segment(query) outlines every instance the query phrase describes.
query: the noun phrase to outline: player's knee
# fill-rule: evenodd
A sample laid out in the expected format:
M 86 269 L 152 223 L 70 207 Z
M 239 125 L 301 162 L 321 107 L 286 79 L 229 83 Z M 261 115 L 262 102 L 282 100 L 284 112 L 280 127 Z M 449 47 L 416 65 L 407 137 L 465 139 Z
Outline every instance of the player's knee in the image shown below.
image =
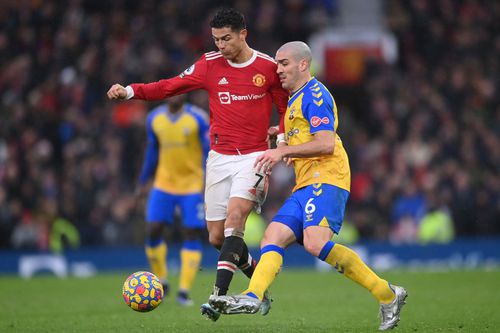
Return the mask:
M 199 229 L 189 228 L 185 228 L 183 231 L 184 239 L 189 240 L 196 240 L 200 238 L 201 234 L 201 230 Z
M 221 235 L 213 233 L 210 233 L 209 236 L 209 240 L 210 244 L 216 248 L 216 249 L 220 249 L 221 248 L 224 241 L 224 236 L 223 234 Z
M 225 227 L 242 228 L 244 228 L 245 221 L 245 217 L 242 213 L 241 211 L 237 210 L 229 212 L 226 218 Z
M 261 248 L 262 248 L 268 245 L 275 245 L 285 249 L 287 247 L 296 240 L 294 233 L 287 227 L 280 223 L 272 223 L 267 227 L 262 239 L 260 243 Z
M 265 233 L 260 243 L 260 248 L 262 248 L 268 245 L 275 244 L 276 242 L 276 241 L 273 236 L 266 233 Z
M 163 224 L 161 223 L 149 223 L 147 228 L 147 232 L 146 234 L 147 238 L 151 240 L 155 240 L 159 239 L 163 237 Z
M 316 257 L 319 255 L 322 249 L 322 246 L 325 244 L 319 244 L 316 242 L 309 240 L 304 239 L 304 247 L 307 252 Z

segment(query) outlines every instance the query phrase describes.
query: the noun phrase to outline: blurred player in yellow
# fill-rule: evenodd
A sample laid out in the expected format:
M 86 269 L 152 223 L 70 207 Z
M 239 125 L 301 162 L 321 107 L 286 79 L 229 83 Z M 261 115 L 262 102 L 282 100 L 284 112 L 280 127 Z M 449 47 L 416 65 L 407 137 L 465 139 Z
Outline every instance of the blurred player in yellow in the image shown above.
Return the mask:
M 283 45 L 276 53 L 277 69 L 282 86 L 291 92 L 285 117 L 286 144 L 281 142 L 277 148 L 268 150 L 257 158 L 255 164 L 257 170 L 269 171 L 276 163 L 284 159 L 293 164 L 296 176 L 296 184 L 291 195 L 282 206 L 267 229 L 261 244 L 261 258 L 251 279 L 248 289 L 240 295 L 215 297 L 209 304 L 223 314 L 254 313 L 258 311 L 262 302 L 263 295 L 280 271 L 283 262 L 284 250 L 295 241 L 303 244 L 306 251 L 333 266 L 340 273 L 369 290 L 379 303 L 382 320 L 379 329 L 384 330 L 394 328 L 399 322 L 401 309 L 408 294 L 404 288 L 390 284 L 376 275 L 353 250 L 332 241 L 333 234 L 338 234 L 343 222 L 345 207 L 350 192 L 350 169 L 347 155 L 340 138 L 336 132 L 338 124 L 337 110 L 333 97 L 323 84 L 310 75 L 310 67 L 312 56 L 309 47 L 304 42 L 291 42 Z
M 154 178 L 153 185 L 149 195 L 146 210 L 147 228 L 145 250 L 152 272 L 162 280 L 165 296 L 169 291 L 167 261 L 167 246 L 163 234 L 165 227 L 173 223 L 176 206 L 179 210 L 182 218 L 184 239 L 180 253 L 181 263 L 179 289 L 177 296 L 177 300 L 179 304 L 188 306 L 194 304 L 188 295 L 199 268 L 202 255 L 202 246 L 200 238 L 205 225 L 204 208 L 202 193 L 204 186 L 204 167 L 207 154 L 209 149 L 208 122 L 207 114 L 201 109 L 184 101 L 184 95 L 170 97 L 167 102 L 152 110 L 147 119 L 147 132 L 148 142 L 143 166 L 139 181 L 142 190 L 150 178 Z

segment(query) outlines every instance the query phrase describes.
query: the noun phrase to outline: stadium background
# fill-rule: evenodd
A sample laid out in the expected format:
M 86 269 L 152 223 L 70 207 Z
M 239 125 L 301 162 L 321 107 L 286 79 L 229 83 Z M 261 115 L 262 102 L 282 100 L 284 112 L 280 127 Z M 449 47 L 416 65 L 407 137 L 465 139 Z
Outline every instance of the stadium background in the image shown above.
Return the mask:
M 207 22 L 220 4 L 233 6 L 245 14 L 249 31 L 249 46 L 272 55 L 285 41 L 302 40 L 310 43 L 315 53 L 314 73 L 330 87 L 339 106 L 340 133 L 349 154 L 352 171 L 352 191 L 347 211 L 344 242 L 358 244 L 408 245 L 411 252 L 422 252 L 421 243 L 458 244 L 454 240 L 464 241 L 474 249 L 475 240 L 489 239 L 495 253 L 500 235 L 500 2 L 478 0 L 456 1 L 447 0 L 385 1 L 296 0 L 276 1 L 113 1 L 76 0 L 72 1 L 2 1 L 0 8 L 0 245 L 5 271 L 8 259 L 16 260 L 19 253 L 58 253 L 73 248 L 85 250 L 135 248 L 140 250 L 144 239 L 143 200 L 137 200 L 134 193 L 145 144 L 145 114 L 156 104 L 139 102 L 113 103 L 104 98 L 108 87 L 113 83 L 147 82 L 176 75 L 189 66 L 205 51 L 215 50 Z M 293 185 L 293 171 L 280 166 L 274 170 L 271 188 L 261 222 L 269 221 Z M 189 94 L 190 101 L 207 109 L 207 100 L 204 91 Z M 174 244 L 179 235 L 175 229 L 170 238 Z
M 171 297 L 165 299 L 159 309 L 145 315 L 128 310 L 121 297 L 121 284 L 131 272 L 148 268 L 143 249 L 144 228 L 143 215 L 144 200 L 133 197 L 145 144 L 144 120 L 148 110 L 156 104 L 139 102 L 111 103 L 104 96 L 111 83 L 145 82 L 176 75 L 192 64 L 204 52 L 215 49 L 207 23 L 218 5 L 231 5 L 246 14 L 250 46 L 271 55 L 284 41 L 305 40 L 313 47 L 315 73 L 332 91 L 339 107 L 340 133 L 349 154 L 352 170 L 352 192 L 340 241 L 354 247 L 367 263 L 389 280 L 406 287 L 410 296 L 397 332 L 496 332 L 500 326 L 500 290 L 500 100 L 500 1 L 483 0 L 304 0 L 236 1 L 124 0 L 0 0 L 0 296 L 0 332 L 108 332 L 112 331 L 175 332 L 374 332 L 378 305 L 360 287 L 324 266 L 295 245 L 286 252 L 283 271 L 272 288 L 274 304 L 269 317 L 227 316 L 214 323 L 202 320 L 198 307 L 180 308 Z M 264 226 L 292 187 L 292 170 L 281 167 L 274 169 L 271 191 L 261 219 L 253 215 L 247 229 L 248 242 L 256 244 Z M 205 302 L 212 287 L 217 252 L 205 242 L 203 266 L 191 293 L 196 305 Z M 172 286 L 177 286 L 178 230 L 174 230 L 170 237 L 169 264 Z M 242 291 L 248 283 L 241 273 L 235 275 L 230 292 Z M 189 95 L 191 102 L 206 108 L 206 94 L 199 92 Z

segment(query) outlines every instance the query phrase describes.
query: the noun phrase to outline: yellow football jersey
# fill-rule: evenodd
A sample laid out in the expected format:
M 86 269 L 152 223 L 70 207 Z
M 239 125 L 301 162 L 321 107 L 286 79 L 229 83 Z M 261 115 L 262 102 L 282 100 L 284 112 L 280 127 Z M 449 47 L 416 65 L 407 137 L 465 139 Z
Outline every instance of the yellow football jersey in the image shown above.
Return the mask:
M 347 155 L 340 138 L 336 133 L 338 124 L 337 109 L 333 97 L 325 86 L 314 77 L 290 96 L 285 117 L 285 132 L 288 145 L 297 145 L 313 141 L 313 134 L 321 130 L 335 131 L 335 147 L 332 155 L 312 158 L 293 158 L 296 179 L 296 185 L 293 191 L 308 185 L 319 183 L 331 184 L 346 190 L 350 192 L 350 169 Z
M 148 117 L 147 124 L 148 144 L 145 161 L 139 181 L 144 182 L 154 174 L 154 187 L 172 194 L 189 194 L 203 191 L 204 181 L 204 169 L 207 153 L 209 148 L 208 129 L 209 128 L 206 113 L 202 110 L 190 104 L 184 104 L 184 110 L 178 114 L 172 115 L 167 109 L 166 105 L 160 106 L 152 111 Z

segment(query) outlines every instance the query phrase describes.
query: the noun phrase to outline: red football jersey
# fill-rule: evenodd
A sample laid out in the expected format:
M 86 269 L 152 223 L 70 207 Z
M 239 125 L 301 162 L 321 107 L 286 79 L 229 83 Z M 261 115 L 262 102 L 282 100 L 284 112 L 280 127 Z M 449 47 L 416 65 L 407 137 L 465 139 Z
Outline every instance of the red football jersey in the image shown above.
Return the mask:
M 244 63 L 238 64 L 226 60 L 220 52 L 210 52 L 205 54 L 194 64 L 178 76 L 146 84 L 130 84 L 134 92 L 134 98 L 148 100 L 159 100 L 198 89 L 204 89 L 208 92 L 210 115 L 210 126 L 211 148 L 216 151 L 223 154 L 245 154 L 268 149 L 266 139 L 272 111 L 272 104 L 275 104 L 280 115 L 282 129 L 282 119 L 287 107 L 289 93 L 282 88 L 276 71 L 277 67 L 276 62 L 270 56 L 254 50 L 251 59 Z

